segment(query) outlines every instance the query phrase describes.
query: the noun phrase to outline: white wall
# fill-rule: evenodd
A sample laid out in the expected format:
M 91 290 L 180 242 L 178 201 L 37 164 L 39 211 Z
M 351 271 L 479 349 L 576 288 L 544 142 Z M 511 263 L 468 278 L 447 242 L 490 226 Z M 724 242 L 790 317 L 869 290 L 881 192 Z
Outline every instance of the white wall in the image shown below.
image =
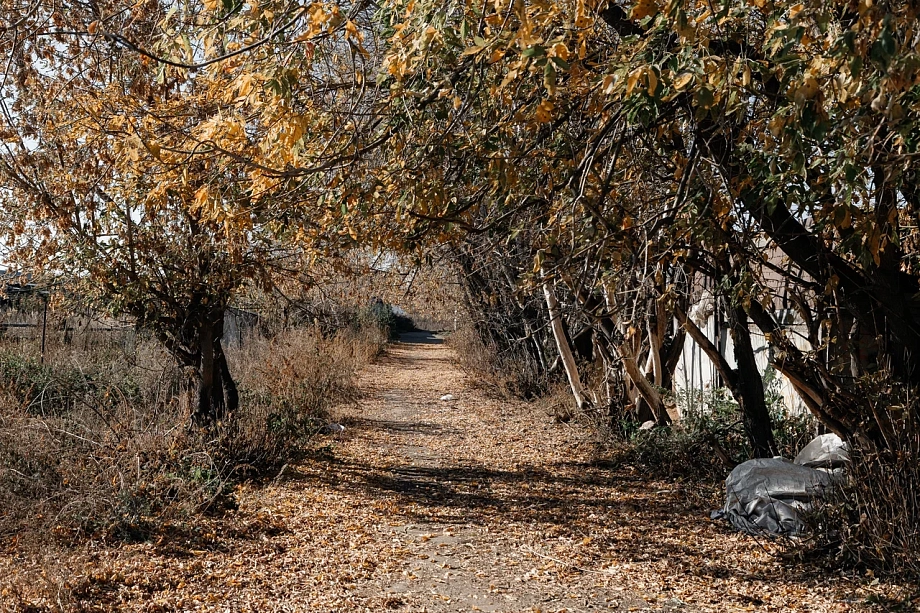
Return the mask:
M 685 339 L 681 358 L 675 370 L 674 379 L 675 392 L 680 400 L 678 404 L 679 409 L 683 409 L 686 402 L 690 402 L 692 408 L 699 409 L 698 403 L 700 394 L 704 395 L 717 387 L 719 378 L 716 367 L 692 338 L 688 334 Z M 719 347 L 730 366 L 736 367 L 732 340 L 724 323 L 721 330 L 720 338 L 716 339 L 716 326 L 715 315 L 711 314 L 699 327 L 714 344 Z M 807 409 L 789 380 L 777 372 L 779 390 L 783 398 L 785 407 L 790 413 L 797 414 L 807 413 Z M 763 334 L 758 329 L 751 327 L 751 339 L 758 368 L 763 376 L 769 366 L 770 350 Z M 794 323 L 786 328 L 794 342 L 800 349 L 807 350 L 811 349 L 805 335 L 804 324 Z

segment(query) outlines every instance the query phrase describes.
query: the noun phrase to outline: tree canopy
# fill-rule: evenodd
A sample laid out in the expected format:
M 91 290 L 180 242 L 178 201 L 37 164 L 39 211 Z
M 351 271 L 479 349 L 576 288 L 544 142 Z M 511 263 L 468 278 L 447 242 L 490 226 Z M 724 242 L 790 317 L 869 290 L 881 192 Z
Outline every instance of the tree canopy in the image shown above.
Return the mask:
M 902 416 L 887 409 L 902 406 L 920 379 L 914 348 L 919 342 L 916 179 L 918 54 L 915 6 L 905 2 L 633 2 L 513 0 L 481 3 L 393 0 L 377 3 L 223 2 L 117 2 L 64 5 L 5 1 L 2 41 L 11 52 L 3 83 L 5 205 L 11 241 L 48 264 L 78 270 L 115 305 L 158 327 L 173 345 L 188 314 L 144 311 L 151 295 L 174 292 L 224 304 L 245 279 L 268 283 L 270 264 L 292 249 L 315 259 L 353 245 L 424 253 L 429 246 L 447 244 L 470 280 L 469 297 L 482 308 L 528 312 L 519 334 L 492 328 L 486 335 L 529 338 L 530 353 L 546 369 L 555 294 L 591 330 L 609 382 L 607 398 L 583 398 L 593 404 L 647 411 L 660 423 L 672 419 L 669 397 L 676 360 L 688 334 L 702 346 L 739 404 L 754 448 L 768 456 L 773 446 L 750 336 L 754 330 L 768 340 L 772 365 L 791 381 L 810 410 L 830 428 L 880 450 L 897 446 Z M 735 342 L 732 364 L 687 315 L 706 287 Z M 198 270 L 168 291 L 157 285 L 169 270 Z M 803 325 L 808 343 L 796 341 L 789 322 Z M 568 343 L 561 328 L 552 339 L 561 353 Z
M 653 388 L 666 380 L 675 321 L 704 345 L 744 411 L 755 448 L 770 453 L 760 386 L 749 347 L 749 319 L 769 340 L 773 365 L 793 382 L 809 409 L 832 429 L 883 449 L 895 444 L 896 429 L 886 408 L 916 383 L 917 282 L 912 241 L 916 231 L 915 183 L 917 54 L 914 7 L 907 3 L 693 2 L 646 3 L 522 2 L 453 5 L 447 10 L 417 2 L 403 3 L 385 64 L 392 97 L 413 101 L 438 88 L 437 102 L 414 113 L 391 144 L 409 193 L 426 195 L 414 217 L 470 226 L 508 245 L 528 226 L 534 267 L 518 270 L 519 282 L 534 284 L 541 268 L 553 272 L 610 346 L 606 351 L 649 404 L 661 403 Z M 687 304 L 706 282 L 715 289 L 735 343 L 737 364 L 729 365 L 686 316 Z M 803 350 L 785 329 L 790 310 L 806 325 L 809 347 Z

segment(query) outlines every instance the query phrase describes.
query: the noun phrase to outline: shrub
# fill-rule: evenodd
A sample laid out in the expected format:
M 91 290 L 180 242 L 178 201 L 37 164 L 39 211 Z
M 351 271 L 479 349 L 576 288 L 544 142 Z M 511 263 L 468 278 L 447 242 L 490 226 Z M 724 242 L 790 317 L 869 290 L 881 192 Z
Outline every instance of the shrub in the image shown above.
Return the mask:
M 46 366 L 8 352 L 0 357 L 0 534 L 38 537 L 45 533 L 68 539 L 90 534 L 108 538 L 146 539 L 162 522 L 233 506 L 233 484 L 241 478 L 261 475 L 296 456 L 336 403 L 354 401 L 357 393 L 355 371 L 377 353 L 385 340 L 380 331 L 360 329 L 325 338 L 312 330 L 287 330 L 271 340 L 255 339 L 243 348 L 227 350 L 241 391 L 240 410 L 212 433 L 189 430 L 187 415 L 179 399 L 183 374 L 155 344 L 143 341 L 132 354 L 101 360 L 98 355 L 60 354 L 60 361 Z
M 74 409 L 78 403 L 92 393 L 95 387 L 93 377 L 79 369 L 62 365 L 55 368 L 48 364 L 42 364 L 34 357 L 18 354 L 7 350 L 0 354 L 0 386 L 21 402 L 29 413 L 35 415 L 55 415 L 62 414 Z
M 290 330 L 271 339 L 258 339 L 231 356 L 231 366 L 238 375 L 241 398 L 239 414 L 221 430 L 221 439 L 224 461 L 235 470 L 258 471 L 280 465 L 293 457 L 304 442 L 326 423 L 329 410 L 336 405 L 357 401 L 356 373 L 359 367 L 374 358 L 386 342 L 385 332 L 377 327 L 361 327 L 325 337 L 309 329 Z
M 739 408 L 726 388 L 717 388 L 711 391 L 685 390 L 676 397 L 682 413 L 682 420 L 669 427 L 641 430 L 635 421 L 623 420 L 616 431 L 622 443 L 620 451 L 624 458 L 662 476 L 679 476 L 713 481 L 722 479 L 732 467 L 752 457 L 752 451 L 743 427 Z M 781 396 L 773 390 L 774 384 L 767 374 L 767 399 L 773 425 L 774 437 L 781 455 L 791 458 L 818 433 L 818 424 L 810 414 L 794 414 L 784 407 Z
M 544 396 L 550 390 L 552 381 L 538 366 L 531 355 L 522 348 L 513 348 L 501 352 L 496 345 L 484 342 L 471 325 L 462 327 L 448 336 L 448 342 L 457 354 L 461 367 L 482 383 L 484 387 L 505 397 L 530 399 Z
M 799 553 L 819 552 L 831 555 L 835 564 L 871 570 L 876 573 L 898 576 L 920 582 L 920 468 L 916 461 L 920 448 L 920 439 L 914 427 L 903 427 L 894 449 L 883 453 L 868 452 L 856 445 L 851 451 L 851 460 L 844 483 L 834 490 L 824 504 L 815 509 L 809 518 L 813 539 L 801 546 Z

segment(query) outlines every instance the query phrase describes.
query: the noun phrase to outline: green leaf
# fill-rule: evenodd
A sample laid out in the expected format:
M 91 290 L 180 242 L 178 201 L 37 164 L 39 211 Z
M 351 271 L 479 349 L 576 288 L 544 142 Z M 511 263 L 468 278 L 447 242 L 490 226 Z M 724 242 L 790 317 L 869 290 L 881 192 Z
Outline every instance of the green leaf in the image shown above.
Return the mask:
M 551 62 L 547 62 L 544 68 L 544 86 L 551 95 L 555 92 L 556 84 L 556 71 Z
M 570 67 L 569 63 L 563 59 L 558 57 L 551 57 L 551 61 L 558 66 L 562 70 L 568 71 Z
M 872 59 L 886 65 L 895 52 L 895 41 L 891 31 L 887 26 L 882 31 L 878 38 L 872 46 L 870 53 Z
M 695 97 L 697 106 L 704 109 L 709 109 L 713 104 L 714 100 L 713 91 L 706 86 L 702 86 L 696 91 Z
M 850 61 L 849 65 L 850 73 L 853 78 L 858 77 L 862 69 L 863 64 L 862 57 L 857 55 L 853 57 Z
M 539 45 L 535 45 L 530 47 L 523 51 L 522 56 L 526 58 L 538 57 L 544 56 L 546 52 L 544 47 Z
M 846 164 L 844 172 L 847 182 L 852 183 L 855 181 L 859 174 L 859 169 L 855 166 L 851 164 Z

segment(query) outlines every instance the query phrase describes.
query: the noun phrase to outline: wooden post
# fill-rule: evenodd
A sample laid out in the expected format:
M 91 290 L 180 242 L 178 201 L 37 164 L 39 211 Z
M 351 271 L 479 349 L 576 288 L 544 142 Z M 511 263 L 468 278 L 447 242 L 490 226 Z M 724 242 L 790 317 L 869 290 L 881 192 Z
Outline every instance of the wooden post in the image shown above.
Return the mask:
M 41 349 L 40 363 L 44 365 L 46 346 L 46 334 L 47 316 L 49 297 L 46 292 L 44 295 L 43 315 L 42 326 Z

